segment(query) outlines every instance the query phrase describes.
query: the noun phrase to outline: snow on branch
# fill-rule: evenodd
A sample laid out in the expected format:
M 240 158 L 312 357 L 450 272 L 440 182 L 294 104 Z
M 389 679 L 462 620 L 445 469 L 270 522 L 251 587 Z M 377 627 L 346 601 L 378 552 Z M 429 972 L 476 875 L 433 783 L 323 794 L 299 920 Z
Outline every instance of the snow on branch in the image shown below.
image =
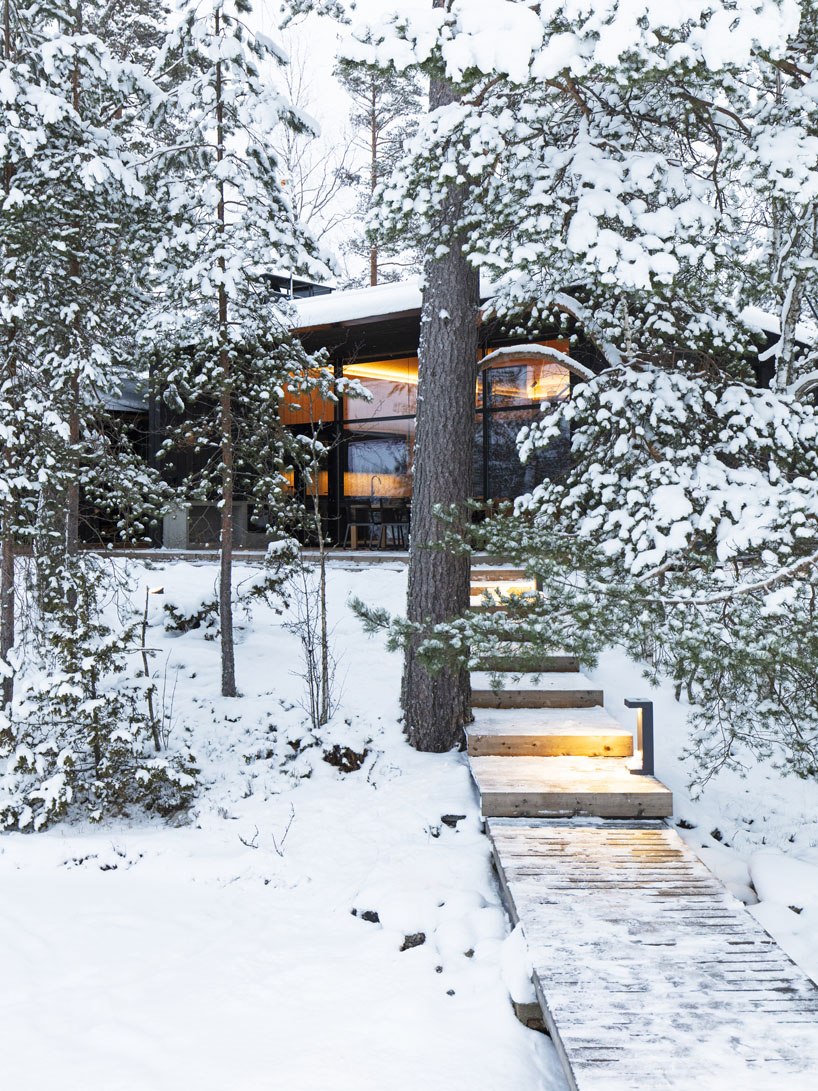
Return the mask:
M 566 354 L 556 349 L 537 344 L 507 347 L 494 350 L 480 361 L 480 370 L 495 364 L 534 359 L 560 364 L 575 374 L 587 381 L 595 378 L 595 373 L 589 368 L 579 363 Z
M 591 313 L 586 307 L 573 297 L 565 293 L 556 293 L 553 298 L 553 302 L 557 308 L 573 317 L 582 327 L 611 367 L 621 366 L 623 362 L 622 356 L 618 348 L 606 337 Z

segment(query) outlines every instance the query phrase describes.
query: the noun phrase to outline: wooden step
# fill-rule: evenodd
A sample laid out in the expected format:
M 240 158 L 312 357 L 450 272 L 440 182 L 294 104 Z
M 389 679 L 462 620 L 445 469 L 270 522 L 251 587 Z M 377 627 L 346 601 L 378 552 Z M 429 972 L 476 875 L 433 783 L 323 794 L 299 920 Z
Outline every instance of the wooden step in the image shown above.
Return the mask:
M 496 654 L 475 657 L 473 669 L 489 672 L 516 672 L 536 673 L 540 672 L 557 673 L 577 673 L 580 668 L 578 657 L 557 653 L 551 655 L 530 650 L 524 644 L 512 650 L 500 651 Z
M 591 816 L 603 818 L 660 818 L 672 815 L 672 793 L 655 778 L 630 774 L 634 759 L 578 757 L 511 757 L 485 756 L 470 758 L 471 772 L 481 796 L 482 814 L 487 817 L 565 818 L 577 816 Z
M 495 710 L 475 709 L 475 721 L 467 727 L 469 756 L 535 756 L 546 757 L 569 756 L 604 757 L 631 757 L 633 753 L 633 736 L 601 707 L 574 710 L 544 709 Z
M 501 644 L 511 644 L 516 646 L 522 644 L 529 644 L 536 640 L 542 640 L 541 634 L 536 637 L 524 629 L 526 623 L 524 618 L 519 619 L 511 617 L 507 620 L 499 619 L 493 623 L 490 634 L 494 636 L 497 642 Z M 497 611 L 488 611 L 492 613 Z
M 524 610 L 533 605 L 534 599 L 531 591 L 524 592 L 515 592 L 515 599 L 519 599 L 519 602 L 485 602 L 482 596 L 478 598 L 470 597 L 469 602 L 469 609 L 477 613 L 499 613 L 503 610 L 507 613 L 514 611 Z
M 510 567 L 506 568 L 494 567 L 473 567 L 471 570 L 471 584 L 482 584 L 506 581 L 517 581 L 526 579 L 526 575 L 524 569 Z
M 537 590 L 533 581 L 517 581 L 488 581 L 484 583 L 476 583 L 472 581 L 470 588 L 470 597 L 481 599 L 485 592 L 493 593 L 499 592 L 505 595 L 531 594 Z
M 551 672 L 518 675 L 513 672 L 503 672 L 498 675 L 503 681 L 503 688 L 492 689 L 496 674 L 478 671 L 471 671 L 472 708 L 585 708 L 603 704 L 603 691 L 595 687 L 587 677 L 581 673 Z

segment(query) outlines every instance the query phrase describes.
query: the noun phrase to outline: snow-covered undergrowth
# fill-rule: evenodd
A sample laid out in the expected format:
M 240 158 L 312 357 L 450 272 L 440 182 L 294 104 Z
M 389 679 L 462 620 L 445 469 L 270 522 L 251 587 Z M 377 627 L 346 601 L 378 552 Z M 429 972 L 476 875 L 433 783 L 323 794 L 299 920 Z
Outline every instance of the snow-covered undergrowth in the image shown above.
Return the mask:
M 638 666 L 619 653 L 604 652 L 598 670 L 586 672 L 604 689 L 606 708 L 629 727 L 635 714 L 623 707 L 623 699 L 647 696 L 654 702 L 656 774 L 674 791 L 674 817 L 670 821 L 687 843 L 753 914 L 806 973 L 818 982 L 818 783 L 779 772 L 747 756 L 744 775 L 726 769 L 711 778 L 697 798 L 692 798 L 688 788 L 690 769 L 679 759 L 688 741 L 687 704 L 674 700 L 672 684 L 653 688 L 644 679 Z
M 164 586 L 164 596 L 151 596 L 148 639 L 172 738 L 187 737 L 198 760 L 203 785 L 187 824 L 168 825 L 157 819 L 56 826 L 38 834 L 9 833 L 0 838 L 0 1056 L 4 1086 L 71 1091 L 259 1091 L 273 1087 L 296 1091 L 410 1091 L 422 1086 L 433 1091 L 557 1091 L 564 1086 L 552 1047 L 544 1036 L 524 1028 L 513 1016 L 507 989 L 520 975 L 478 819 L 478 810 L 463 755 L 419 755 L 405 744 L 397 721 L 400 662 L 364 634 L 345 605 L 351 593 L 399 610 L 405 590 L 405 571 L 382 568 L 331 571 L 330 598 L 341 700 L 337 713 L 318 739 L 304 722 L 298 640 L 263 603 L 237 633 L 238 701 L 219 698 L 219 649 L 207 624 L 183 633 L 165 630 L 165 602 L 186 613 L 213 596 L 216 566 L 182 562 L 151 566 L 133 562 L 135 607 L 143 606 L 146 587 Z M 346 773 L 323 758 L 337 746 L 366 755 L 360 768 Z M 237 583 L 258 573 L 256 569 L 237 569 Z

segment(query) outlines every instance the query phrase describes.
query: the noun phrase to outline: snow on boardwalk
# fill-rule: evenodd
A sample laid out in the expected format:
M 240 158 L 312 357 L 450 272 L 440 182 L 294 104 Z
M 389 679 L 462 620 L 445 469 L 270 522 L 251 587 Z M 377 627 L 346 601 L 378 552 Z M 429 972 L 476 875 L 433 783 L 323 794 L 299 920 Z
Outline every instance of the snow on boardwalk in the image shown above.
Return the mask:
M 578 819 L 563 823 L 532 819 L 487 819 L 486 824 L 512 916 L 522 924 L 532 957 L 536 988 L 547 1024 L 574 1091 L 707 1091 L 718 1088 L 746 1091 L 805 1091 L 815 1087 L 818 1070 L 818 988 L 803 974 L 672 830 L 657 822 L 607 822 Z

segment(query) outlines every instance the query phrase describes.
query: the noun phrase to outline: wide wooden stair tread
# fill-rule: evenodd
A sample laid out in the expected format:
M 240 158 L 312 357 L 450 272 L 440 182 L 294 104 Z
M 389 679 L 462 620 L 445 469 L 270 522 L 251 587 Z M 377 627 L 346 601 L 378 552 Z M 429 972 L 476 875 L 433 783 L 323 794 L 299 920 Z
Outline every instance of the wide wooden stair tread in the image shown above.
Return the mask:
M 472 703 L 473 708 L 584 708 L 603 704 L 603 692 L 584 675 L 578 672 L 547 672 L 518 675 L 513 672 L 501 672 L 496 678 L 494 672 L 471 671 Z M 498 677 L 502 681 L 501 689 L 495 686 Z
M 471 568 L 471 586 L 489 587 L 490 589 L 506 582 L 520 582 L 526 579 L 525 572 L 522 568 L 490 566 L 477 566 Z
M 498 644 L 494 654 L 475 657 L 473 665 L 474 670 L 486 672 L 512 672 L 517 671 L 531 674 L 544 672 L 553 673 L 579 673 L 579 662 L 578 657 L 560 652 L 549 655 L 528 650 L 525 644 L 513 643 Z
M 470 758 L 472 774 L 481 796 L 482 814 L 487 817 L 539 817 L 562 818 L 576 816 L 594 816 L 602 818 L 661 818 L 672 814 L 672 794 L 657 778 L 631 774 L 635 759 L 578 757 L 513 757 L 483 756 Z
M 633 735 L 600 706 L 584 709 L 516 709 L 512 711 L 475 708 L 474 722 L 467 727 L 468 753 L 473 756 L 529 756 L 552 757 L 573 755 L 591 757 L 631 757 L 633 753 Z

